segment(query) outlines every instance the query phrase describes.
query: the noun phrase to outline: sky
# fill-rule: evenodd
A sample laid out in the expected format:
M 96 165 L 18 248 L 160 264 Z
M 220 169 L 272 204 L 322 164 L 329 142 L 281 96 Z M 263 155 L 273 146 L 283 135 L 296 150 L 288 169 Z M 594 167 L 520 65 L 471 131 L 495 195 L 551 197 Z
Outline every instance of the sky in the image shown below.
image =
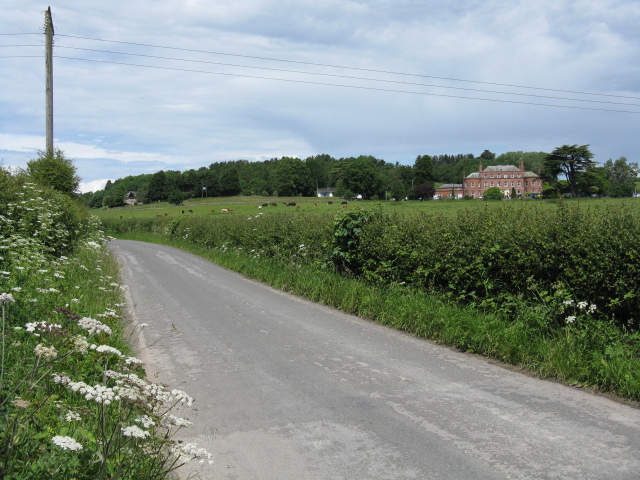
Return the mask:
M 337 158 L 370 154 L 388 162 L 412 165 L 418 155 L 521 151 L 550 151 L 564 144 L 589 145 L 598 163 L 624 156 L 631 162 L 640 162 L 640 2 L 636 0 L 322 0 L 113 0 L 106 2 L 71 0 L 49 5 L 30 0 L 4 0 L 0 20 L 0 166 L 20 169 L 46 148 L 45 111 L 44 10 L 50 5 L 54 24 L 54 144 L 77 166 L 83 192 L 103 189 L 107 180 L 163 170 L 185 170 L 233 160 L 261 161 L 284 156 L 305 157 L 325 153 Z

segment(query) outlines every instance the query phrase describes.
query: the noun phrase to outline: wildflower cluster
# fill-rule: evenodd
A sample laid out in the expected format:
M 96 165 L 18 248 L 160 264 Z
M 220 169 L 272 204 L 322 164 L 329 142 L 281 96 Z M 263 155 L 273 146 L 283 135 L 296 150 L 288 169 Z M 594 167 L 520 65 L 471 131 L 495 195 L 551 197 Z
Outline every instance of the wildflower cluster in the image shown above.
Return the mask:
M 122 286 L 117 283 L 117 265 L 109 255 L 99 221 L 82 215 L 68 198 L 52 192 L 40 192 L 30 184 L 9 193 L 0 189 L 0 307 L 2 311 L 2 362 L 0 370 L 0 406 L 5 413 L 5 423 L 0 431 L 0 455 L 3 459 L 0 476 L 16 479 L 20 472 L 29 471 L 32 478 L 101 478 L 101 472 L 110 471 L 113 478 L 163 478 L 182 463 L 207 456 L 199 451 L 176 453 L 176 444 L 171 439 L 177 430 L 191 423 L 168 413 L 176 406 L 190 406 L 193 400 L 186 393 L 148 382 L 141 367 L 142 361 L 131 355 L 121 333 Z M 6 173 L 0 167 L 0 187 Z
M 563 301 L 559 308 L 564 316 L 565 314 L 565 323 L 568 325 L 574 325 L 579 318 L 593 315 L 597 311 L 597 307 L 595 304 L 584 301 L 576 302 L 571 299 Z

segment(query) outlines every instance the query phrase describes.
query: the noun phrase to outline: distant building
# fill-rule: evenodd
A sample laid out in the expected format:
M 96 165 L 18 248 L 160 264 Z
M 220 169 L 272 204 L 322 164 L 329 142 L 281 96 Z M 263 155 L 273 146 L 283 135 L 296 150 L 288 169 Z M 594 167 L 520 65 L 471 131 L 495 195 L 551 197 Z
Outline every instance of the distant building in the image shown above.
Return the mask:
M 128 205 L 135 205 L 136 201 L 137 192 L 133 191 L 129 191 L 125 196 L 124 199 L 124 203 Z
M 333 197 L 335 193 L 335 188 L 318 188 L 317 191 L 317 196 L 320 197 Z
M 519 167 L 511 165 L 502 165 L 490 166 L 483 170 L 483 165 L 479 164 L 478 171 L 471 174 L 464 178 L 462 184 L 444 184 L 436 190 L 436 197 L 441 198 L 461 198 L 465 196 L 481 199 L 486 190 L 493 187 L 499 188 L 505 197 L 510 197 L 515 190 L 516 197 L 541 194 L 543 188 L 540 176 L 540 166 L 538 166 L 538 174 L 524 170 L 524 162 L 520 162 Z

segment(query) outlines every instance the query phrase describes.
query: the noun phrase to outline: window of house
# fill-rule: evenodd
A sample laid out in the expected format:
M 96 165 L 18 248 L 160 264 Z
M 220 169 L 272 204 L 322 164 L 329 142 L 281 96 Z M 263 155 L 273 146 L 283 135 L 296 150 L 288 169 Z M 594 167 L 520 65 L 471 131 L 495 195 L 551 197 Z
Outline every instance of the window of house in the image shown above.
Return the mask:
M 484 187 L 487 187 L 488 185 L 488 183 L 486 182 L 484 182 Z
M 491 173 L 490 178 L 494 178 L 494 174 L 492 174 Z
M 521 187 L 521 183 L 523 182 L 518 182 L 518 187 Z
M 521 178 L 522 175 L 521 174 L 517 174 L 517 178 Z
M 492 187 L 494 187 L 494 182 L 491 182 L 490 185 Z

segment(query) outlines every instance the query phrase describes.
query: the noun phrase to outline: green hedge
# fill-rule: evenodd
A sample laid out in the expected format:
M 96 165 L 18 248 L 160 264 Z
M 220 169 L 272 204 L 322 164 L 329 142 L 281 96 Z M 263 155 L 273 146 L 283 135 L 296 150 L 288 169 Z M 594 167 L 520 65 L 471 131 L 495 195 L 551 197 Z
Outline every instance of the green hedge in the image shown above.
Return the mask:
M 104 220 L 112 233 L 145 232 L 161 233 L 212 248 L 242 250 L 258 256 L 318 262 L 378 285 L 410 285 L 420 289 L 438 291 L 455 300 L 501 309 L 507 312 L 514 299 L 559 305 L 557 322 L 564 325 L 566 313 L 563 305 L 577 305 L 580 301 L 596 307 L 595 316 L 614 320 L 619 325 L 637 332 L 640 320 L 640 300 L 637 289 L 640 282 L 640 221 L 637 210 L 623 204 L 611 206 L 604 204 L 585 206 L 560 202 L 556 208 L 541 208 L 536 202 L 510 203 L 498 208 L 464 209 L 455 217 L 417 213 L 408 215 L 384 213 L 380 210 L 351 209 L 336 216 L 307 214 L 239 215 L 201 217 Z

